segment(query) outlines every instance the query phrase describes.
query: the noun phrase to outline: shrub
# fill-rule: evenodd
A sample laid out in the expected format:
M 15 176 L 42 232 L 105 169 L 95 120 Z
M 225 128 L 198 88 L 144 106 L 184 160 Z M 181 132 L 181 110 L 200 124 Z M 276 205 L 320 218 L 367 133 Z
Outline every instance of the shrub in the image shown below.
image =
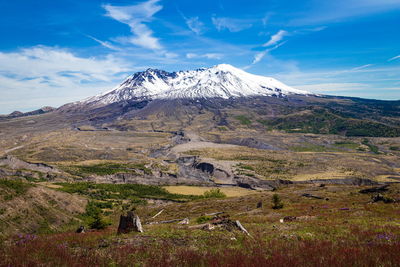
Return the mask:
M 226 196 L 226 194 L 222 192 L 221 191 L 219 188 L 214 188 L 216 189 L 211 189 L 208 191 L 204 192 L 203 197 L 206 198 L 225 198 Z
M 103 229 L 109 225 L 109 223 L 103 218 L 101 209 L 99 206 L 99 202 L 90 201 L 87 205 L 85 214 L 83 214 L 84 220 L 87 222 L 88 226 L 92 229 Z
M 273 205 L 272 206 L 273 209 L 279 209 L 283 208 L 284 205 L 283 204 L 279 195 L 278 194 L 274 194 L 272 198 Z
M 213 218 L 209 216 L 201 216 L 197 218 L 196 221 L 199 225 L 200 224 L 206 223 L 206 222 L 211 220 Z
M 242 125 L 250 125 L 252 123 L 250 119 L 244 115 L 239 115 L 234 118 L 239 121 Z
M 92 229 L 103 229 L 107 227 L 107 226 L 111 224 L 105 220 L 101 215 L 102 214 L 96 214 L 95 216 L 94 214 L 93 220 L 89 223 L 89 227 Z

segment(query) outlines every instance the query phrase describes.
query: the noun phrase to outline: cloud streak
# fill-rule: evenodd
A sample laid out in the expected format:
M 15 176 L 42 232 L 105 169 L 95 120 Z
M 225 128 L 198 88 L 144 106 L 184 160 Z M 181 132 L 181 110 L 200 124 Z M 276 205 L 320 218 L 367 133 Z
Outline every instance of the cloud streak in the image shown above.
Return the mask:
M 195 53 L 187 53 L 186 56 L 186 58 L 191 59 L 197 59 L 201 58 L 212 59 L 220 59 L 224 56 L 222 54 L 216 53 L 197 54 Z
M 92 36 L 88 35 L 85 35 L 89 38 L 93 40 L 98 43 L 104 47 L 105 47 L 111 50 L 117 51 L 121 51 L 122 49 L 115 46 L 109 42 L 100 40 Z
M 389 62 L 392 61 L 399 59 L 400 59 L 400 55 L 393 57 L 388 60 Z
M 276 34 L 272 35 L 269 41 L 264 44 L 263 47 L 268 47 L 276 44 L 282 40 L 283 38 L 289 34 L 287 31 L 283 30 L 279 30 Z
M 261 52 L 257 53 L 254 57 L 252 64 L 253 65 L 257 64 L 258 63 L 270 52 L 280 47 L 286 43 L 284 42 L 279 44 L 278 44 L 271 48 L 269 48 Z
M 220 31 L 227 30 L 231 32 L 239 32 L 249 28 L 252 27 L 252 24 L 245 20 L 232 18 L 224 17 L 212 17 L 212 21 L 217 30 Z

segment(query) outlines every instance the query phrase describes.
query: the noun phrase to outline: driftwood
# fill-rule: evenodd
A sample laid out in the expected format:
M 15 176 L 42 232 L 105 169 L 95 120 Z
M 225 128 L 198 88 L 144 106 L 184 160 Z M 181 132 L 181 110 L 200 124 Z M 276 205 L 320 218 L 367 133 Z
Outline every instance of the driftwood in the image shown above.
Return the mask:
M 219 217 L 220 216 L 216 216 L 208 223 L 200 224 L 187 227 L 190 229 L 195 229 L 212 230 L 216 228 L 223 228 L 228 231 L 239 230 L 250 236 L 251 236 L 249 233 L 238 220 L 234 221 L 229 219 L 229 216 L 225 216 Z
M 152 217 L 150 218 L 153 219 L 160 215 L 164 210 L 163 208 L 161 211 L 160 211 Z
M 185 219 L 179 222 L 178 224 L 184 225 L 188 225 L 190 222 L 189 218 L 185 218 Z
M 184 220 L 187 218 L 183 218 L 179 219 L 168 220 L 156 222 L 150 222 L 146 224 L 150 224 L 148 225 L 156 224 L 164 224 L 168 223 L 179 222 Z
M 241 221 L 236 220 L 235 222 L 238 227 L 241 231 L 245 233 L 249 236 L 250 236 L 249 232 L 244 228 L 240 222 Z
M 124 233 L 128 233 L 134 231 L 139 232 L 143 232 L 143 228 L 142 227 L 141 222 L 138 216 L 131 211 L 127 213 L 127 216 L 122 215 L 120 216 L 120 220 L 118 228 L 118 234 Z
M 219 215 L 224 213 L 224 211 L 220 212 L 209 213 L 203 214 L 206 216 L 214 216 Z

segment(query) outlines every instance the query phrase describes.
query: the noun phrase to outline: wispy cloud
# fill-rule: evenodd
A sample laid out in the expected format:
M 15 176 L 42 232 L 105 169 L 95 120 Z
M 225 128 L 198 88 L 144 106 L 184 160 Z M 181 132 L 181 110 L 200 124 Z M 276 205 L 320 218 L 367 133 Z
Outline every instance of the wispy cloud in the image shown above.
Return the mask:
M 105 47 L 112 50 L 117 51 L 121 51 L 122 49 L 114 45 L 107 41 L 103 41 L 96 38 L 92 36 L 88 35 L 85 35 L 89 38 L 95 41 Z
M 270 52 L 278 48 L 284 44 L 285 42 L 278 44 L 271 48 L 269 48 L 261 52 L 257 53 L 254 57 L 252 64 L 253 65 L 258 63 Z
M 357 67 L 354 68 L 350 70 L 352 71 L 355 71 L 367 68 L 373 66 L 373 64 L 367 64 Z
M 349 82 L 345 83 L 337 83 L 331 82 L 333 83 L 322 83 L 306 85 L 298 85 L 297 84 L 296 89 L 305 90 L 312 92 L 319 93 L 334 93 L 354 91 L 358 91 L 365 90 L 369 88 L 368 84 L 360 83 L 353 83 Z
M 88 58 L 80 57 L 75 54 L 63 49 L 42 46 L 38 46 L 7 53 L 0 52 L 0 82 L 3 96 L 6 96 L 0 100 L 1 112 L 8 112 L 18 109 L 25 110 L 31 108 L 37 108 L 43 105 L 50 105 L 55 106 L 63 104 L 69 101 L 78 100 L 98 93 L 102 90 L 108 89 L 114 86 L 122 80 L 127 74 L 136 69 L 130 66 L 130 64 L 111 55 L 98 58 L 92 57 Z M 20 101 L 22 95 L 24 98 L 24 102 Z
M 195 53 L 187 53 L 186 56 L 186 58 L 191 59 L 205 58 L 210 59 L 220 59 L 224 56 L 222 54 L 216 53 L 197 54 Z
M 135 5 L 127 6 L 123 6 L 103 5 L 103 8 L 107 11 L 106 16 L 114 19 L 122 23 L 129 25 L 133 36 L 124 39 L 128 41 L 133 44 L 144 48 L 148 48 L 154 50 L 159 50 L 163 48 L 158 38 L 154 36 L 153 32 L 145 23 L 151 22 L 153 20 L 153 16 L 164 7 L 158 4 L 159 0 L 149 0 Z
M 281 41 L 284 37 L 288 35 L 288 32 L 284 30 L 279 30 L 277 33 L 271 36 L 270 40 L 263 45 L 265 47 L 271 46 L 276 44 Z
M 393 57 L 388 60 L 388 61 L 392 61 L 395 60 L 400 59 L 400 55 Z
M 347 69 L 336 69 L 315 71 L 311 70 L 302 71 L 299 69 L 292 71 L 283 71 L 275 73 L 269 73 L 273 76 L 295 88 L 301 89 L 317 93 L 363 97 L 379 99 L 399 99 L 399 93 L 394 93 L 398 87 L 392 85 L 400 84 L 398 76 L 400 67 L 378 67 L 375 65 L 370 67 Z
M 198 35 L 202 34 L 205 30 L 205 26 L 203 22 L 201 21 L 200 21 L 199 17 L 194 17 L 188 18 L 184 17 L 185 21 L 187 25 L 191 31 Z
M 228 30 L 231 32 L 239 32 L 248 28 L 252 27 L 252 25 L 249 21 L 241 19 L 230 18 L 226 17 L 212 17 L 212 21 L 214 25 L 218 31 Z

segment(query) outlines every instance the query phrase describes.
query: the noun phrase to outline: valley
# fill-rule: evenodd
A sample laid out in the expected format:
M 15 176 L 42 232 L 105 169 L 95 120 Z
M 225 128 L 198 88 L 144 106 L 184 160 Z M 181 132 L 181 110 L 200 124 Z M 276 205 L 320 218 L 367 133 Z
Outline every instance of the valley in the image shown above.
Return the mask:
M 112 91 L 81 101 L 23 116 L 4 116 L 0 118 L 0 203 L 0 250 L 5 256 L 0 266 L 63 265 L 86 266 L 90 264 L 101 266 L 131 265 L 158 266 L 209 266 L 255 266 L 271 264 L 285 266 L 290 263 L 300 266 L 340 266 L 344 263 L 354 266 L 378 265 L 395 267 L 398 260 L 400 225 L 400 110 L 399 101 L 381 101 L 316 95 L 261 85 L 266 94 L 234 95 L 242 88 L 251 88 L 240 83 L 243 73 L 237 75 L 226 65 L 209 69 L 174 74 L 151 70 L 135 74 Z M 160 91 L 159 83 L 193 85 L 193 77 L 202 74 L 198 87 L 180 93 L 212 93 L 211 97 L 183 97 Z M 142 221 L 144 232 L 117 234 L 120 216 L 133 211 Z M 180 75 L 189 76 L 185 82 L 175 81 Z M 226 97 L 214 97 L 222 87 Z M 228 92 L 234 80 L 237 91 Z M 311 261 L 309 255 L 325 255 Z M 86 233 L 75 233 L 82 226 Z

